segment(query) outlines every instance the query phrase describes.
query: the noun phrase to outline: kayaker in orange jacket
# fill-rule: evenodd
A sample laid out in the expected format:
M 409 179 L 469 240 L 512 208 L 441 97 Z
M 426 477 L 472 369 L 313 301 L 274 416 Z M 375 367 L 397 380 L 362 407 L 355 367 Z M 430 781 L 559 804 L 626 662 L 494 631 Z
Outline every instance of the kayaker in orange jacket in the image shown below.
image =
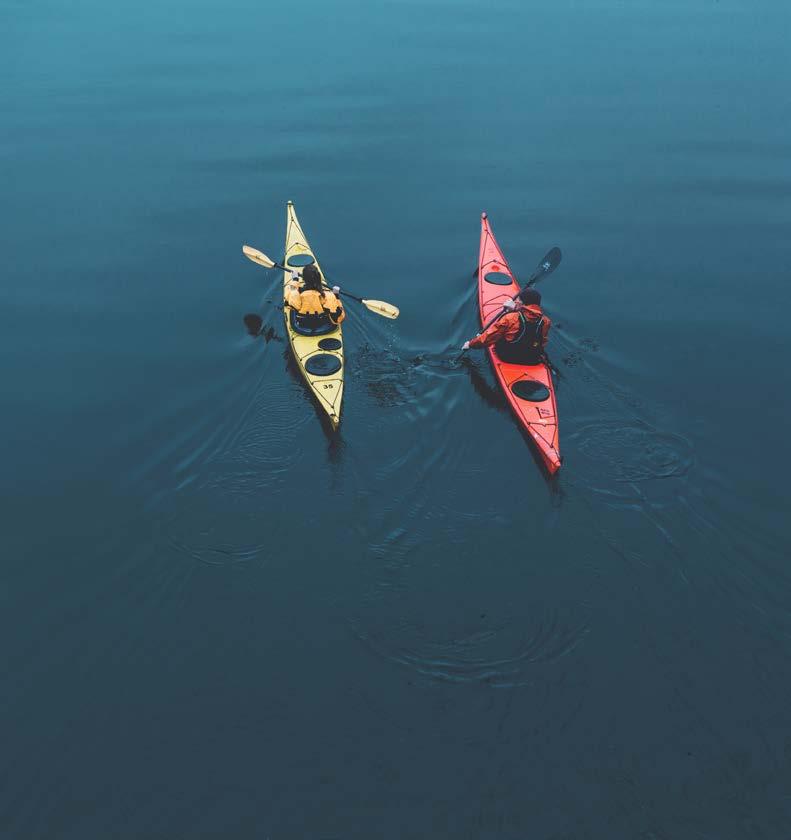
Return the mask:
M 337 285 L 330 290 L 323 287 L 321 274 L 314 265 L 308 265 L 303 268 L 301 286 L 298 273 L 293 271 L 291 281 L 285 290 L 284 301 L 296 314 L 298 325 L 312 329 L 329 324 L 338 325 L 345 319 L 345 313 L 338 296 L 340 289 Z
M 523 364 L 536 364 L 542 360 L 551 324 L 551 320 L 536 303 L 524 304 L 519 294 L 515 300 L 507 299 L 504 304 L 505 313 L 498 318 L 481 333 L 462 345 L 462 351 L 495 345 L 495 352 L 502 361 Z

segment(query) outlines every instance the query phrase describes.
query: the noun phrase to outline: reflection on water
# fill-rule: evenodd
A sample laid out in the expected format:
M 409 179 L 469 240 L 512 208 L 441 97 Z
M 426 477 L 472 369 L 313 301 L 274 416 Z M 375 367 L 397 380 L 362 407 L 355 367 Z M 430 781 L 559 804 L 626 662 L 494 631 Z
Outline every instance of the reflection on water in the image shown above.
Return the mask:
M 469 379 L 475 393 L 489 406 L 505 413 L 510 413 L 509 404 L 501 389 L 487 379 L 479 370 L 475 363 L 468 358 L 464 358 L 460 363 L 469 376 Z

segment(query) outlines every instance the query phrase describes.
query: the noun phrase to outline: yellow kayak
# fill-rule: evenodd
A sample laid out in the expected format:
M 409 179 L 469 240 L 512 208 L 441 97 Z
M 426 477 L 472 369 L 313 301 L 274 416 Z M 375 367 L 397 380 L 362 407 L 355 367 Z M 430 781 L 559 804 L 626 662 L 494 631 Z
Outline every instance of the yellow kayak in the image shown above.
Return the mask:
M 333 429 L 337 429 L 340 419 L 344 380 L 344 363 L 341 325 L 335 326 L 319 335 L 305 335 L 297 331 L 293 322 L 290 308 L 284 307 L 285 325 L 292 352 L 304 378 L 322 408 L 328 416 Z M 284 264 L 288 270 L 284 272 L 284 292 L 291 278 L 291 271 L 300 271 L 305 265 L 314 264 L 325 281 L 324 275 L 297 218 L 293 203 L 289 201 L 287 207 L 287 220 Z

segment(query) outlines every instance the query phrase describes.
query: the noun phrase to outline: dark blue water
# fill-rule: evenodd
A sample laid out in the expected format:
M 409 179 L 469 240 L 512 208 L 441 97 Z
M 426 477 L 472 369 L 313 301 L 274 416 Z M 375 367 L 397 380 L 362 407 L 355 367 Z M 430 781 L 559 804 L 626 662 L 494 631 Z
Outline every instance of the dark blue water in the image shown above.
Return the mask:
M 672 840 L 788 838 L 791 821 L 791 527 L 788 523 L 788 327 L 791 202 L 791 8 L 780 0 L 540 2 L 230 3 L 4 2 L 0 2 L 2 249 L 0 304 L 2 554 L 0 577 L 0 837 L 24 840 L 190 838 L 484 838 Z M 498 396 L 484 356 L 461 366 L 452 357 L 478 327 L 474 283 L 480 212 L 486 209 L 513 268 L 525 279 L 549 246 L 561 245 L 565 261 L 542 288 L 553 331 L 564 468 L 549 483 Z M 327 272 L 348 289 L 401 306 L 396 323 L 352 307 L 345 328 L 348 375 L 341 432 L 328 434 L 287 356 L 280 314 L 267 302 L 281 278 L 242 259 L 242 242 L 281 254 L 289 198 Z M 246 335 L 241 316 L 257 310 L 277 333 L 269 342 Z

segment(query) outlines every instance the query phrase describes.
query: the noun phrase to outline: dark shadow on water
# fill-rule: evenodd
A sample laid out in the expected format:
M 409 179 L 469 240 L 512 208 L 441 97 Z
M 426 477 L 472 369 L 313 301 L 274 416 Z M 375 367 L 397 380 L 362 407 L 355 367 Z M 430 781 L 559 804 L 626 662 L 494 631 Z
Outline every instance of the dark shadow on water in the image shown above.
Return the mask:
M 249 313 L 244 315 L 243 320 L 248 333 L 251 337 L 256 337 L 260 334 L 263 322 L 262 317 L 254 313 Z
M 263 330 L 262 337 L 267 344 L 272 341 L 283 343 L 284 339 L 280 335 L 276 333 L 274 327 L 270 326 Z
M 504 414 L 511 415 L 510 407 L 507 400 L 500 389 L 490 383 L 476 365 L 470 358 L 465 356 L 460 362 L 460 367 L 466 371 L 475 392 L 487 405 Z
M 254 313 L 248 313 L 242 318 L 249 335 L 254 338 L 261 337 L 267 345 L 271 341 L 283 342 L 284 339 L 276 332 L 273 326 L 269 325 L 265 325 L 261 316 Z
M 329 463 L 336 466 L 342 462 L 345 448 L 345 442 L 343 438 L 342 431 L 343 420 L 341 420 L 341 424 L 337 430 L 332 429 L 329 423 L 322 421 L 322 428 L 327 439 L 327 455 Z

